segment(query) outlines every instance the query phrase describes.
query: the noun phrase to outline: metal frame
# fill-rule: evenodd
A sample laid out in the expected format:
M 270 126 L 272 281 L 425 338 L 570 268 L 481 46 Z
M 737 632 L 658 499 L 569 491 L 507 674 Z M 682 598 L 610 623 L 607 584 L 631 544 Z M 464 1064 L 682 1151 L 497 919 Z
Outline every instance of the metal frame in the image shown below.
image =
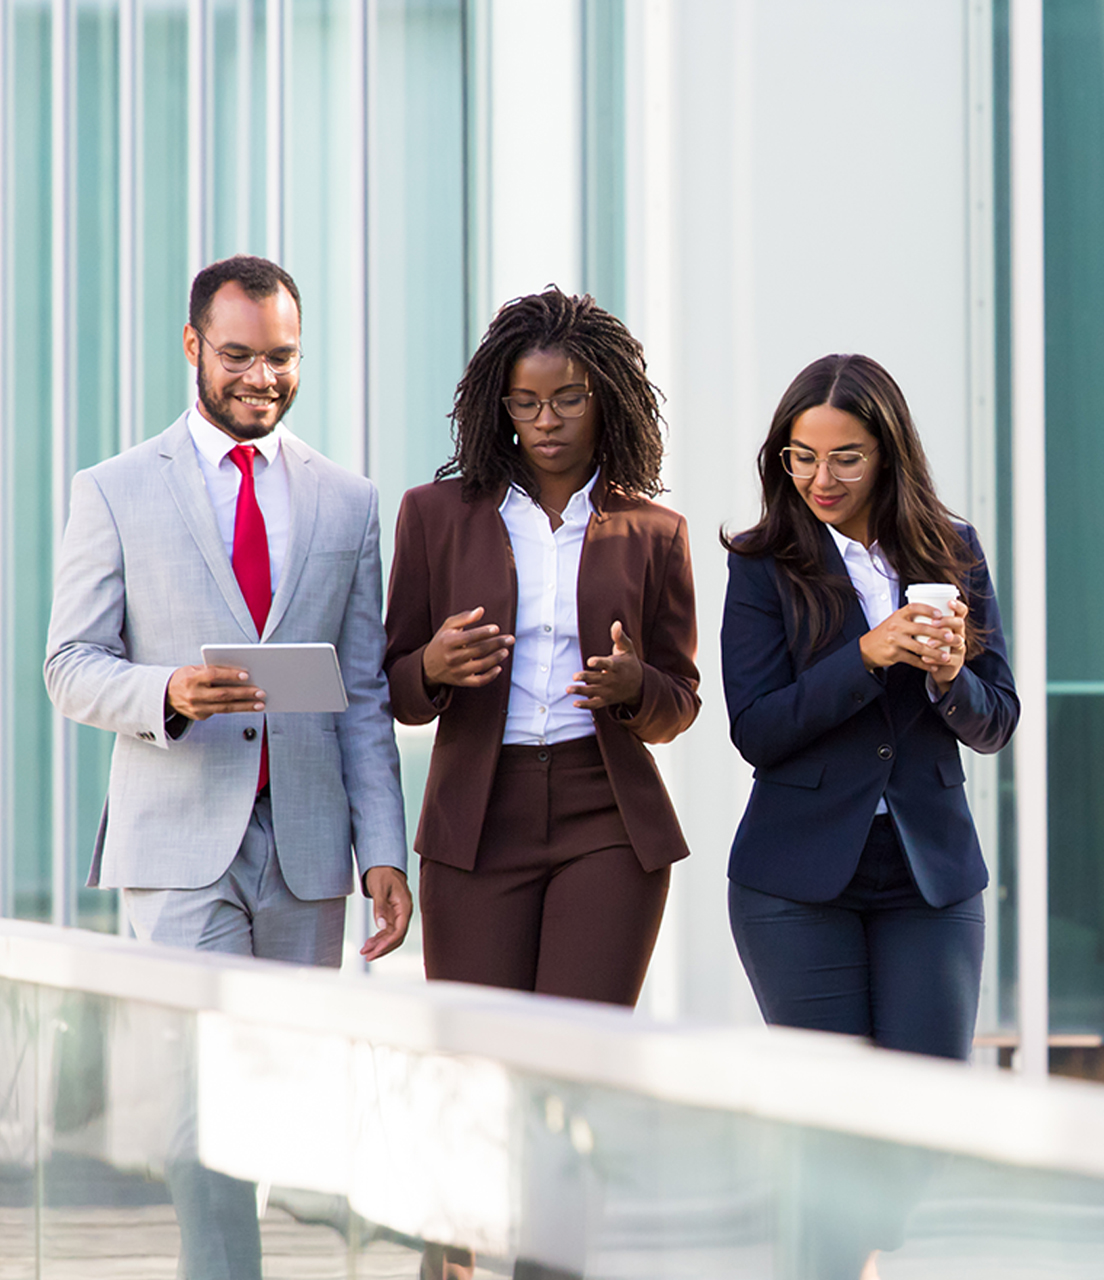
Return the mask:
M 375 283 L 375 266 L 379 259 L 378 228 L 378 148 L 376 144 L 378 124 L 377 65 L 379 42 L 377 0 L 365 0 L 365 4 L 354 6 L 351 48 L 355 113 L 358 126 L 352 142 L 350 162 L 357 167 L 355 186 L 358 219 L 364 234 L 353 241 L 354 254 L 349 271 L 361 281 L 351 322 L 357 329 L 353 343 L 363 354 L 363 360 L 348 372 L 357 382 L 356 399 L 363 407 L 363 430 L 355 436 L 355 468 L 369 475 L 378 475 L 380 468 L 375 429 L 378 418 L 378 386 L 374 373 L 378 366 L 378 339 L 381 301 Z
M 194 276 L 210 259 L 212 238 L 212 86 L 211 11 L 210 0 L 188 0 L 188 255 L 189 277 Z
M 465 138 L 466 236 L 468 304 L 465 320 L 468 353 L 474 350 L 495 307 L 492 284 L 494 231 L 492 216 L 492 137 L 491 126 L 493 99 L 492 70 L 493 48 L 492 0 L 466 0 L 463 30 L 465 42 Z
M 143 49 L 141 0 L 118 0 L 118 209 L 118 419 L 117 444 L 120 451 L 132 447 L 143 438 L 144 334 L 142 297 L 144 246 L 142 201 L 143 179 Z M 121 891 L 116 891 L 116 923 L 118 932 L 126 937 L 130 932 L 123 907 Z
M 965 114 L 968 132 L 966 182 L 969 291 L 966 300 L 968 406 L 968 516 L 978 532 L 995 582 L 997 578 L 998 521 L 996 471 L 996 274 L 994 237 L 993 58 L 993 0 L 969 0 L 965 16 L 966 52 Z M 1001 884 L 999 826 L 999 757 L 982 756 L 968 751 L 965 763 L 969 784 L 970 807 L 992 875 L 986 895 L 986 942 L 978 1023 L 985 1032 L 995 1031 L 999 1024 L 1000 988 L 997 893 Z
M 12 661 L 13 575 L 11 566 L 12 548 L 12 489 L 14 482 L 10 448 L 10 425 L 13 421 L 9 344 L 12 234 L 8 216 L 9 202 L 0 199 L 0 916 L 10 915 L 14 905 L 14 838 L 12 814 L 13 771 L 15 758 L 12 724 L 14 678 Z M 12 7 L 7 0 L 0 0 L 0 188 L 6 192 L 14 189 L 9 129 L 13 114 L 11 64 L 11 35 Z
M 51 0 L 51 205 L 51 349 L 52 383 L 51 426 L 52 458 L 52 560 L 56 564 L 67 516 L 69 486 L 74 466 L 74 318 L 75 304 L 74 239 L 74 122 L 76 63 L 74 46 L 75 0 Z M 55 710 L 53 720 L 51 803 L 52 829 L 52 920 L 61 926 L 73 923 L 75 907 L 75 788 L 76 726 Z
M 119 0 L 119 47 L 118 72 L 119 118 L 118 202 L 119 214 L 118 291 L 119 295 L 118 342 L 118 448 L 129 448 L 141 439 L 143 367 L 142 282 L 142 206 L 139 194 L 142 189 L 142 45 L 140 0 Z
M 1047 724 L 1045 353 L 1043 114 L 1043 33 L 1042 0 L 1010 0 L 1011 48 L 1011 229 L 1013 548 L 1015 578 L 1013 644 L 1022 713 L 1014 749 L 1017 806 L 1020 1069 L 1026 1074 L 1043 1077 L 1048 1071 Z
M 286 205 L 287 109 L 290 11 L 289 0 L 266 0 L 266 216 L 265 239 L 267 256 L 277 262 L 283 263 L 286 246 Z
M 237 124 L 242 137 L 253 138 L 254 63 L 254 22 L 252 0 L 237 0 L 237 87 L 236 102 Z M 238 164 L 236 171 L 237 183 L 235 198 L 235 252 L 247 252 L 252 239 L 252 163 Z
M 354 433 L 352 467 L 365 475 L 379 474 L 374 426 L 378 419 L 378 392 L 373 374 L 378 365 L 376 336 L 378 332 L 379 299 L 374 284 L 374 265 L 377 260 L 376 167 L 375 135 L 377 116 L 375 61 L 378 47 L 378 9 L 376 0 L 365 0 L 350 9 L 351 33 L 349 56 L 353 94 L 354 133 L 348 160 L 356 169 L 353 187 L 357 204 L 353 223 L 363 228 L 362 235 L 353 239 L 349 273 L 360 282 L 350 319 L 353 349 L 361 355 L 346 372 L 356 383 L 354 399 L 362 415 L 361 431 Z M 347 901 L 343 965 L 354 970 L 367 968 L 359 953 L 360 944 L 371 935 L 371 908 L 358 888 Z

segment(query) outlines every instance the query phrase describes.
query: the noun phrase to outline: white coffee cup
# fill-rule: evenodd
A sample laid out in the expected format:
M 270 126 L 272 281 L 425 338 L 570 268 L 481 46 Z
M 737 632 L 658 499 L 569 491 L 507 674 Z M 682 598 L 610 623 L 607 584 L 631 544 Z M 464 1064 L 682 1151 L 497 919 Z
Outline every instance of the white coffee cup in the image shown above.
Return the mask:
M 943 583 L 920 583 L 909 585 L 906 589 L 906 603 L 911 604 L 918 604 L 927 606 L 933 610 L 936 616 L 914 615 L 914 621 L 935 625 L 940 616 L 952 616 L 951 602 L 958 598 L 958 590 L 954 585 Z M 929 637 L 917 635 L 916 639 L 925 644 L 936 643 Z

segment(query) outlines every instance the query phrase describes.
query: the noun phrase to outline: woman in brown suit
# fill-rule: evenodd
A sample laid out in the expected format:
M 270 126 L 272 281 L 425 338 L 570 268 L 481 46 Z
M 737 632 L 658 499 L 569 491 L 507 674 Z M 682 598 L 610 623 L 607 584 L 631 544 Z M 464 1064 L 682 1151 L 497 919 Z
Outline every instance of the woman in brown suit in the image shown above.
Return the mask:
M 668 742 L 692 723 L 698 711 L 694 598 L 685 520 L 648 499 L 660 492 L 661 416 L 639 343 L 589 296 L 572 297 L 552 288 L 502 306 L 458 385 L 453 410 L 455 452 L 431 483 L 406 493 L 400 510 L 388 602 L 386 662 L 395 717 L 405 724 L 439 721 L 415 848 L 422 858 L 420 891 L 427 976 L 633 1006 L 638 996 L 661 921 L 671 864 L 689 853 L 646 742 Z

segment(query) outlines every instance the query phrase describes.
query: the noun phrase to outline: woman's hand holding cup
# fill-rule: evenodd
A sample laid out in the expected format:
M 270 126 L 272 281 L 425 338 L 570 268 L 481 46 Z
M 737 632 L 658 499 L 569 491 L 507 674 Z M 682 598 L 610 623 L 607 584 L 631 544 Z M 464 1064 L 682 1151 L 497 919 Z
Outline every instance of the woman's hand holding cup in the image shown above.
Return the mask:
M 966 605 L 957 599 L 957 589 L 949 584 L 911 584 L 907 590 L 908 603 L 860 639 L 860 648 L 865 666 L 871 670 L 904 662 L 929 673 L 940 692 L 946 692 L 961 670 L 966 652 L 965 621 L 968 611 Z
M 927 646 L 937 646 L 936 652 L 923 655 L 933 680 L 941 692 L 945 692 L 961 670 L 966 654 L 965 621 L 968 610 L 965 604 L 958 600 L 957 588 L 951 584 L 939 583 L 909 584 L 906 590 L 908 605 L 921 605 L 927 612 L 913 615 L 914 622 L 922 622 L 943 631 L 944 645 L 928 636 L 920 637 Z

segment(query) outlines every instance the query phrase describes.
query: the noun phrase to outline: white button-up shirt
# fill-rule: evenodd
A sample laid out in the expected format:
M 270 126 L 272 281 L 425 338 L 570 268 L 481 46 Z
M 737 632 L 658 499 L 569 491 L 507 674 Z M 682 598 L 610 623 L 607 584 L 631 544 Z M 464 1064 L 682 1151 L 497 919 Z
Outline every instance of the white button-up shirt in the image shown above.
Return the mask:
M 883 623 L 896 609 L 900 579 L 890 564 L 881 553 L 875 541 L 868 550 L 861 542 L 847 538 L 829 524 L 828 529 L 842 557 L 846 571 L 859 597 L 868 625 L 872 629 Z M 875 814 L 884 814 L 889 811 L 884 796 L 878 802 Z
M 187 423 L 228 558 L 232 561 L 233 542 L 237 499 L 242 477 L 238 468 L 228 455 L 238 442 L 210 422 L 194 407 L 188 412 Z M 286 554 L 290 519 L 290 502 L 286 467 L 281 448 L 283 428 L 279 424 L 275 430 L 260 439 L 244 442 L 253 445 L 257 451 L 254 461 L 254 483 L 257 500 L 263 516 L 268 540 L 272 590 L 275 595 Z
M 871 629 L 881 624 L 896 610 L 899 586 L 899 576 L 881 553 L 875 541 L 868 550 L 861 542 L 847 538 L 829 524 L 828 529 L 842 557 L 846 571 L 859 596 L 864 614 Z
M 578 695 L 565 692 L 575 675 L 583 669 L 577 618 L 577 581 L 584 536 L 592 511 L 590 497 L 597 476 L 573 494 L 562 514 L 563 524 L 553 533 L 547 513 L 523 491 L 511 485 L 499 509 L 510 537 L 517 574 L 518 598 L 510 693 L 503 742 L 508 745 L 556 743 L 595 734 L 592 712 L 572 706 Z

